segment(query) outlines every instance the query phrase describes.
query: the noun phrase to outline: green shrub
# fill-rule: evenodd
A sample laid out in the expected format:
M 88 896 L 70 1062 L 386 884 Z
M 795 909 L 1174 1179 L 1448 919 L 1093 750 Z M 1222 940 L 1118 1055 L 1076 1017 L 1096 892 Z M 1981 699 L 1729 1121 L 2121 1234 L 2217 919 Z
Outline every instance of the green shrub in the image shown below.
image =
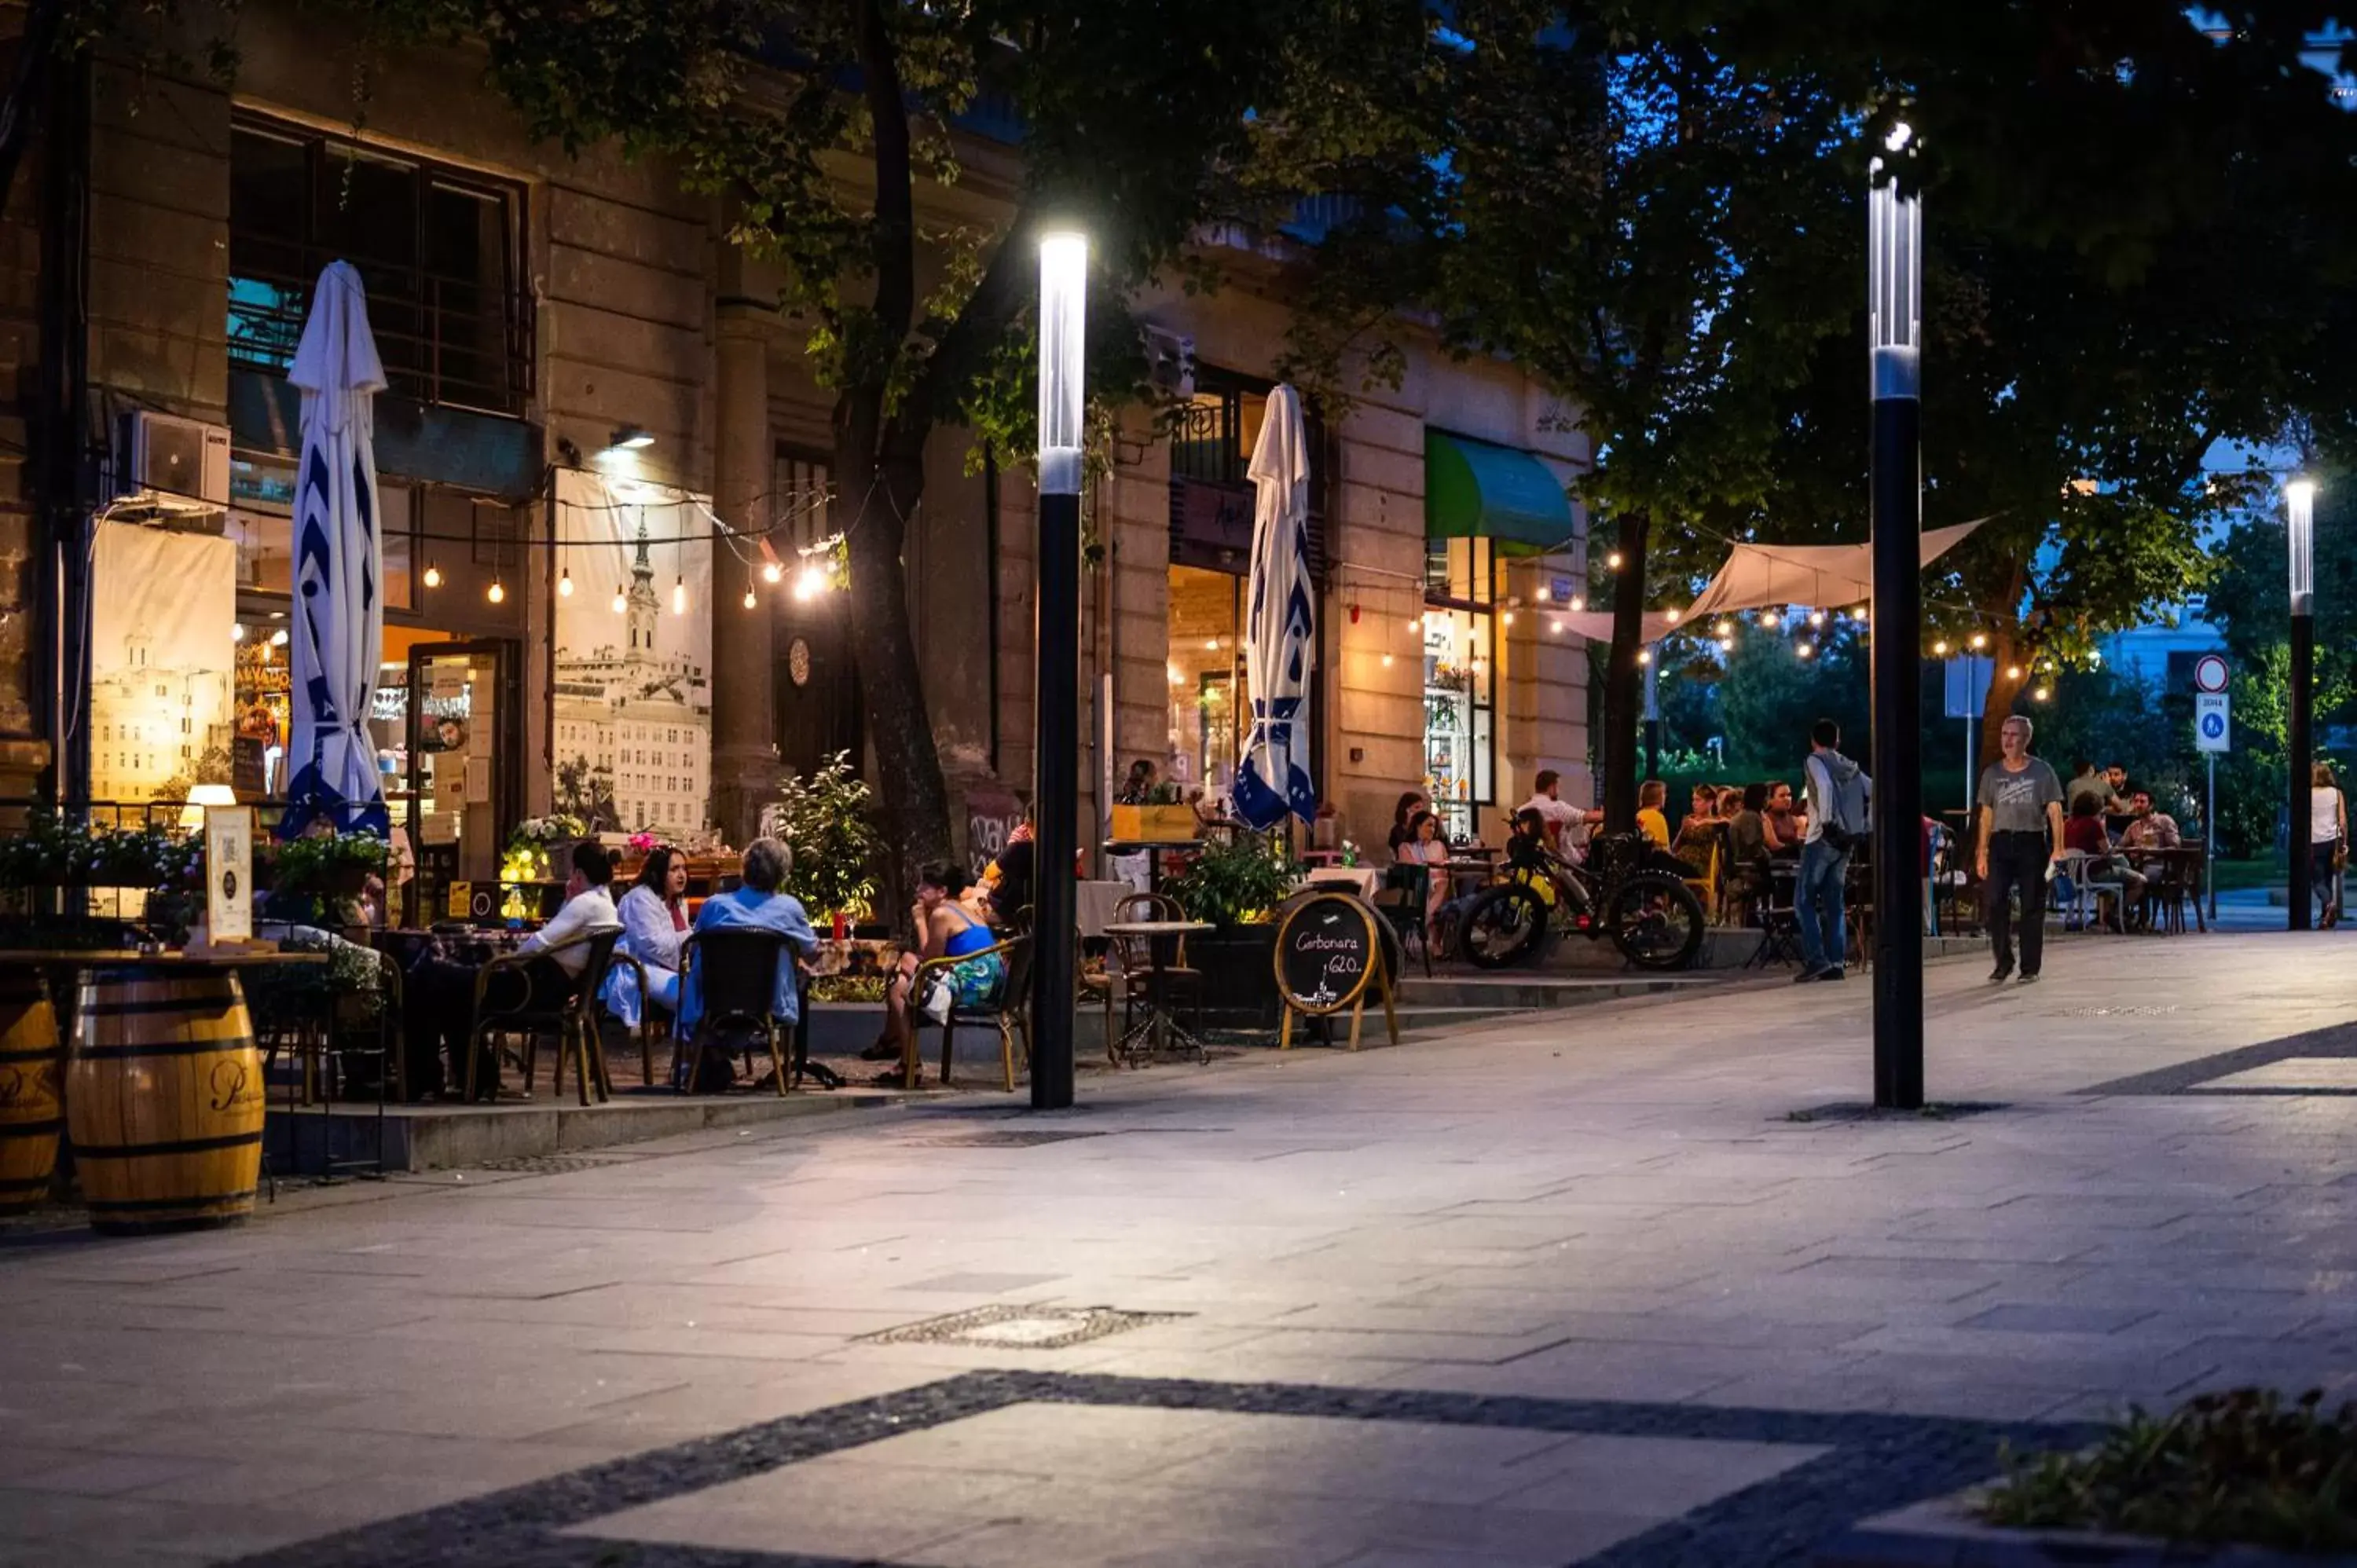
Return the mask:
M 1206 921 L 1223 929 L 1242 924 L 1245 916 L 1275 909 L 1298 880 L 1297 869 L 1287 857 L 1281 842 L 1238 830 L 1229 842 L 1211 841 L 1176 875 L 1164 878 L 1163 890 L 1177 899 L 1191 919 Z
M 2357 1549 L 2357 1402 L 2323 1413 L 2321 1391 L 2311 1391 L 2287 1405 L 2274 1391 L 2245 1389 L 2196 1398 L 2164 1418 L 2136 1410 L 2094 1448 L 2070 1455 L 2001 1455 L 2007 1477 L 1982 1499 L 1981 1513 L 1991 1523 L 2019 1528 L 2082 1529 L 2187 1541 L 2248 1544 L 2306 1552 Z
M 846 753 L 838 753 L 809 777 L 789 776 L 781 781 L 780 803 L 773 810 L 778 832 L 791 847 L 792 860 L 785 887 L 815 918 L 840 911 L 856 919 L 871 914 L 879 888 L 877 868 L 881 843 L 873 821 L 873 792 L 854 772 Z

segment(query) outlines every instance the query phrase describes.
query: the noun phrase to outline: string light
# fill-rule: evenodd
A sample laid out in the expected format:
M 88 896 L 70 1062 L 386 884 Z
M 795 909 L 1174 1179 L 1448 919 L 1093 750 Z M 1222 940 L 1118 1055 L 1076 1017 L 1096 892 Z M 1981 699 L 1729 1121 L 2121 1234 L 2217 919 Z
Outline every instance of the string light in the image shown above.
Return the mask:
M 502 603 L 506 596 L 502 582 L 496 575 L 487 590 L 487 597 L 490 603 L 496 605 Z
M 1817 610 L 1810 613 L 1807 618 L 1808 624 L 1813 628 L 1822 628 L 1824 623 L 1824 616 L 1823 611 Z
M 1607 565 L 1609 569 L 1619 570 L 1622 564 L 1622 554 L 1616 550 L 1609 553 L 1607 559 Z
M 1535 596 L 1539 602 L 1549 602 L 1552 597 L 1552 590 L 1548 585 L 1541 584 L 1535 591 Z
M 1514 613 L 1511 610 L 1506 610 L 1501 617 L 1502 624 L 1510 627 L 1514 623 Z
M 1560 635 L 1564 629 L 1564 622 L 1558 618 L 1550 621 L 1550 631 L 1554 634 Z
M 559 596 L 569 598 L 574 595 L 574 585 L 569 575 L 569 565 L 562 570 L 557 589 Z
M 1652 660 L 1652 655 L 1650 650 L 1641 649 L 1637 655 L 1638 662 L 1641 665 L 1650 665 Z
M 1405 623 L 1405 629 L 1411 633 L 1415 633 L 1421 631 L 1423 623 L 1421 618 L 1410 618 Z
M 1795 650 L 1798 657 L 1804 660 L 1809 658 L 1813 655 L 1813 645 L 1807 642 L 1802 642 L 1797 645 Z
M 624 588 L 618 585 L 611 601 L 611 608 L 614 614 L 624 614 L 627 610 L 627 601 Z
M 2034 689 L 2031 694 L 2033 700 L 2041 703 L 2046 702 L 2050 697 L 2050 690 L 2047 687 L 2042 685 Z
M 1986 634 L 1975 632 L 1969 639 L 1971 647 L 1976 650 L 1986 647 L 1987 639 Z
M 672 598 L 673 612 L 676 615 L 685 615 L 687 608 L 687 596 L 683 582 L 683 573 L 675 578 L 675 584 Z
M 1570 601 L 1570 608 L 1575 611 L 1582 611 L 1585 607 L 1585 596 L 1575 594 Z
M 804 564 L 797 578 L 793 592 L 795 599 L 806 602 L 813 598 L 826 587 L 825 573 L 816 564 Z
M 1934 640 L 1932 650 L 1935 657 L 1944 657 L 1948 651 L 1948 645 L 1944 639 Z
M 1868 607 L 1865 605 L 1859 605 L 1851 611 L 1852 616 L 1855 620 L 1861 624 L 1867 623 L 1868 619 Z
M 743 607 L 748 610 L 757 608 L 757 598 L 755 591 L 749 582 L 742 599 Z
M 442 585 L 443 576 L 436 564 L 429 560 L 423 575 L 424 585 L 429 589 L 438 588 Z
M 1220 640 L 1216 638 L 1207 639 L 1204 645 L 1206 650 L 1216 651 L 1220 646 Z
M 1722 618 L 1716 623 L 1715 629 L 1717 636 L 1724 639 L 1731 637 L 1734 629 L 1733 622 L 1729 618 Z
M 775 585 L 781 582 L 783 575 L 782 564 L 773 558 L 763 564 L 762 573 L 763 579 L 769 584 Z
M 2014 681 L 2021 680 L 2025 672 L 2019 665 L 2009 665 L 2006 671 L 2007 679 Z
M 1394 662 L 1394 656 L 1387 651 L 1381 655 L 1381 665 L 1384 668 L 1391 668 Z
M 1668 624 L 1675 625 L 1680 619 L 1683 612 L 1673 607 L 1665 612 Z
M 1763 611 L 1760 618 L 1760 624 L 1764 629 L 1777 629 L 1781 622 L 1775 613 Z
M 1722 637 L 1717 640 L 1717 645 L 1722 652 L 1731 652 L 1735 643 L 1731 637 Z

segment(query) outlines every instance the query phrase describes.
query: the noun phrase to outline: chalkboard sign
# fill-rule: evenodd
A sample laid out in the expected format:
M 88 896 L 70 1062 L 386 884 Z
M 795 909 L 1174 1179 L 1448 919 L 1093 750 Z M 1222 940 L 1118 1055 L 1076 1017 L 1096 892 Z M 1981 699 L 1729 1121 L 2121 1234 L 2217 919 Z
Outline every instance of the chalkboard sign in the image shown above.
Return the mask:
M 1345 893 L 1314 895 L 1295 904 L 1279 929 L 1274 956 L 1280 995 L 1290 1010 L 1311 1015 L 1331 1015 L 1353 1004 L 1382 969 L 1381 944 L 1376 919 L 1367 907 Z

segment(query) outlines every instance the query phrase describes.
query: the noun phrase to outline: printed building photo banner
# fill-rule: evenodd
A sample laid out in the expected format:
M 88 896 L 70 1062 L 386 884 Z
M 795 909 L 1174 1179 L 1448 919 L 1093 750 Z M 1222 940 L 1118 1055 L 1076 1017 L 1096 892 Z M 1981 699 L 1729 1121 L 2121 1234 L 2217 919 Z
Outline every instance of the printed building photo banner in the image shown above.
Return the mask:
M 707 827 L 711 812 L 712 516 L 707 499 L 673 489 L 560 468 L 555 493 L 556 572 L 572 588 L 554 599 L 553 753 L 555 760 L 554 808 L 579 816 L 596 831 L 641 831 L 682 838 Z
M 91 709 L 87 718 L 94 799 L 137 803 L 160 799 L 186 799 L 190 786 L 231 781 L 236 554 L 233 542 L 222 536 L 181 532 L 127 522 L 101 521 L 94 549 Z

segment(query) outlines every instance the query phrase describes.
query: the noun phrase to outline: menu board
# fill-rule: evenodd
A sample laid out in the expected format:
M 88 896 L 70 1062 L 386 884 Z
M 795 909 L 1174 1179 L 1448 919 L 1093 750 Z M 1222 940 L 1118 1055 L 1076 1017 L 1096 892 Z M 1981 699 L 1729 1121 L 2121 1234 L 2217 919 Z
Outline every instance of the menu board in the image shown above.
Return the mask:
M 1375 915 L 1354 897 L 1340 892 L 1318 894 L 1295 904 L 1280 928 L 1275 946 L 1275 972 L 1281 997 L 1290 1010 L 1312 1015 L 1330 1014 L 1353 1005 L 1382 968 L 1382 947 Z
M 208 886 L 208 938 L 213 944 L 227 945 L 249 941 L 252 937 L 253 852 L 255 814 L 251 806 L 205 807 L 204 811 L 205 858 Z

